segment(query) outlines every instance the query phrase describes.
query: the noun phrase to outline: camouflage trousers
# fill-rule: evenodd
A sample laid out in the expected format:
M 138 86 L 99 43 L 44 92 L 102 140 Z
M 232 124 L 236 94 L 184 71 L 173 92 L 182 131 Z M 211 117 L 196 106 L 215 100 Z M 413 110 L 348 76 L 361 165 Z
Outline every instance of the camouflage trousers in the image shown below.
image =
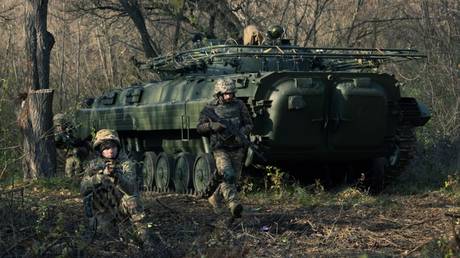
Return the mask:
M 61 177 L 65 176 L 65 165 L 67 157 L 67 151 L 62 149 L 57 149 L 56 152 L 56 171 L 57 175 Z
M 85 201 L 85 210 L 90 221 L 90 227 L 97 231 L 97 232 L 112 235 L 118 233 L 118 227 L 120 223 L 123 224 L 129 220 L 130 220 L 139 238 L 144 238 L 147 230 L 147 225 L 144 221 L 145 215 L 142 204 L 139 197 L 124 194 L 114 188 L 106 187 L 93 192 L 91 197 L 84 197 L 92 199 L 89 201 Z
M 74 155 L 70 156 L 68 156 L 65 162 L 65 176 L 68 177 L 73 178 L 71 177 L 81 176 L 83 172 L 83 167 L 82 163 L 80 159 Z
M 239 202 L 238 192 L 236 185 L 240 179 L 242 170 L 243 160 L 245 153 L 245 148 L 240 148 L 235 150 L 214 150 L 213 153 L 215 160 L 217 171 L 219 175 L 223 178 L 221 183 L 218 186 L 213 194 L 215 200 L 220 203 L 224 202 L 228 205 L 232 202 Z

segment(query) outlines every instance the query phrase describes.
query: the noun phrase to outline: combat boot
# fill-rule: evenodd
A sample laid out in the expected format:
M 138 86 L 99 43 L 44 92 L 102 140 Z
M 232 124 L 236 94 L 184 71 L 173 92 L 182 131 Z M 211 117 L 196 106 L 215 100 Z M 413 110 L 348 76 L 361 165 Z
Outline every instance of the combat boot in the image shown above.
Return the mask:
M 231 214 L 233 218 L 241 218 L 242 210 L 243 212 L 243 207 L 239 202 L 231 201 L 228 206 L 230 210 Z
M 208 198 L 208 202 L 209 202 L 213 209 L 216 214 L 221 214 L 222 212 L 223 207 L 221 197 L 215 193 Z

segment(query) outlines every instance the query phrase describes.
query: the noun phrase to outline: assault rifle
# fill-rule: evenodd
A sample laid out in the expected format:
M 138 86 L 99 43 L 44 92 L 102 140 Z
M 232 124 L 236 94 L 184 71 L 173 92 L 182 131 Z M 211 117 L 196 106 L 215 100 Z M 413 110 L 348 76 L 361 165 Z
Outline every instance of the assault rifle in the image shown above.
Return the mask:
M 110 210 L 114 217 L 118 216 L 112 212 L 110 206 L 103 202 L 107 200 L 99 200 L 102 193 L 112 192 L 113 190 L 113 184 L 106 180 L 111 180 L 108 178 L 103 178 L 100 182 L 92 186 L 91 191 L 84 195 L 83 201 L 85 213 L 87 217 L 91 217 L 94 215 L 93 208 L 93 202 L 96 201 L 102 206 L 108 210 Z M 116 162 L 112 160 L 108 159 L 104 159 L 104 161 L 97 164 L 91 169 L 97 172 L 92 176 L 96 176 L 96 174 L 101 174 L 111 178 L 111 172 L 112 174 L 115 166 L 116 166 Z M 110 174 L 106 174 L 107 171 Z
M 202 112 L 205 116 L 206 116 L 213 122 L 217 122 L 223 124 L 225 127 L 224 131 L 225 130 L 232 135 L 239 138 L 244 145 L 245 146 L 250 148 L 263 162 L 267 162 L 267 161 L 263 154 L 259 151 L 257 146 L 248 139 L 247 138 L 242 132 L 231 123 L 224 119 L 223 119 L 217 115 L 213 109 L 206 107 L 205 107 Z

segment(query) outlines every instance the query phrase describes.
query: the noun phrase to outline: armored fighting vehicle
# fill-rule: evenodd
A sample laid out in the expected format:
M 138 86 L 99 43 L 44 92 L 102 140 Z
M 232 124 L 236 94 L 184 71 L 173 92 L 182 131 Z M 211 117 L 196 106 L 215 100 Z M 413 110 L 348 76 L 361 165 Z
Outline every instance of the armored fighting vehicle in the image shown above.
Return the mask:
M 125 150 L 134 158 L 141 161 L 146 189 L 169 190 L 183 193 L 191 191 L 203 194 L 209 191 L 215 167 L 207 138 L 197 134 L 196 127 L 200 111 L 213 97 L 214 82 L 221 78 L 234 80 L 238 88 L 237 97 L 245 102 L 253 117 L 254 125 L 250 138 L 264 158 L 258 157 L 249 147 L 245 164 L 269 164 L 273 165 L 318 163 L 323 164 L 336 164 L 364 169 L 370 179 L 370 185 L 377 190 L 381 189 L 385 174 L 400 172 L 412 157 L 415 143 L 414 128 L 425 124 L 431 118 L 428 109 L 414 98 L 401 96 L 400 84 L 393 75 L 380 72 L 379 68 L 382 64 L 424 58 L 416 50 L 404 49 L 390 49 L 308 48 L 291 45 L 276 29 L 269 31 L 267 40 L 259 45 L 246 45 L 231 41 L 208 41 L 205 45 L 186 51 L 168 54 L 150 60 L 139 67 L 157 73 L 162 80 L 112 90 L 96 98 L 91 106 L 79 110 L 77 116 L 78 134 L 79 138 L 90 138 L 93 132 L 102 128 L 109 128 L 118 131 Z

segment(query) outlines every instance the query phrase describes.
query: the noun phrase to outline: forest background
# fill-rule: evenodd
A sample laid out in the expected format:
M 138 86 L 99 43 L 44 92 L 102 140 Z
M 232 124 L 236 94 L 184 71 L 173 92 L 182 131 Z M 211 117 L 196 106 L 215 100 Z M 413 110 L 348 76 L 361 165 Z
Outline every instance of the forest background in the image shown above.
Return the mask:
M 164 197 L 171 209 L 165 209 L 159 199 L 147 201 L 147 214 L 179 256 L 198 256 L 220 245 L 215 254 L 229 253 L 236 248 L 242 252 L 248 251 L 254 257 L 273 257 L 277 254 L 296 253 L 300 256 L 355 256 L 365 253 L 395 256 L 420 255 L 426 257 L 452 257 L 455 252 L 460 253 L 460 239 L 455 238 L 460 219 L 450 220 L 446 214 L 454 207 L 458 213 L 460 199 L 460 0 L 173 0 L 48 0 L 48 31 L 54 35 L 55 43 L 52 49 L 49 85 L 42 85 L 54 90 L 53 113 L 72 113 L 86 97 L 97 96 L 110 89 L 124 87 L 151 79 L 134 66 L 135 61 L 190 48 L 195 33 L 202 33 L 208 38 L 239 39 L 245 26 L 253 24 L 265 32 L 270 25 L 281 24 L 294 44 L 311 47 L 411 48 L 427 55 L 426 59 L 382 66 L 380 71 L 394 74 L 402 84 L 402 95 L 414 97 L 428 106 L 433 116 L 426 126 L 417 129 L 418 142 L 416 159 L 405 173 L 376 198 L 352 188 L 326 194 L 320 186 L 298 186 L 283 197 L 285 182 L 280 180 L 269 189 L 244 196 L 249 211 L 244 221 L 246 226 L 222 232 L 218 227 L 208 227 L 216 221 L 205 200 L 192 200 L 187 196 Z M 39 256 L 85 250 L 89 257 L 104 254 L 112 258 L 114 253 L 100 253 L 100 244 L 90 247 L 80 241 L 79 225 L 84 224 L 81 214 L 81 199 L 76 190 L 58 179 L 56 187 L 52 181 L 41 181 L 27 188 L 25 201 L 23 187 L 18 197 L 13 196 L 14 187 L 23 177 L 22 161 L 24 157 L 22 137 L 18 124 L 18 113 L 21 104 L 20 97 L 30 88 L 25 27 L 30 0 L 0 0 L 0 208 L 1 225 L 0 236 L 0 255 Z M 132 255 L 131 246 L 118 242 L 118 254 Z M 447 239 L 457 240 L 457 245 L 449 245 Z M 276 178 L 284 173 L 271 171 Z M 20 199 L 19 208 L 11 201 Z M 277 198 L 270 199 L 273 188 Z
M 189 48 L 194 33 L 202 33 L 209 37 L 239 39 L 245 25 L 255 24 L 263 31 L 270 25 L 281 24 L 286 30 L 286 37 L 301 46 L 316 47 L 414 48 L 426 54 L 427 58 L 421 61 L 386 65 L 384 71 L 394 74 L 403 83 L 402 90 L 404 95 L 413 96 L 429 106 L 433 116 L 428 124 L 417 132 L 419 138 L 417 173 L 427 173 L 435 184 L 441 185 L 450 176 L 455 176 L 459 172 L 460 130 L 460 2 L 455 0 L 430 1 L 426 0 L 349 0 L 345 1 L 323 0 L 255 0 L 216 1 L 206 0 L 50 0 L 49 4 L 48 29 L 54 36 L 56 42 L 51 53 L 50 83 L 49 88 L 54 89 L 54 113 L 73 111 L 85 97 L 96 96 L 109 89 L 124 87 L 147 79 L 132 65 L 134 61 Z M 24 1 L 2 0 L 0 6 L 0 105 L 0 182 L 13 177 L 22 178 L 21 161 L 23 155 L 17 122 L 18 98 L 19 94 L 26 91 L 25 16 L 26 7 Z

